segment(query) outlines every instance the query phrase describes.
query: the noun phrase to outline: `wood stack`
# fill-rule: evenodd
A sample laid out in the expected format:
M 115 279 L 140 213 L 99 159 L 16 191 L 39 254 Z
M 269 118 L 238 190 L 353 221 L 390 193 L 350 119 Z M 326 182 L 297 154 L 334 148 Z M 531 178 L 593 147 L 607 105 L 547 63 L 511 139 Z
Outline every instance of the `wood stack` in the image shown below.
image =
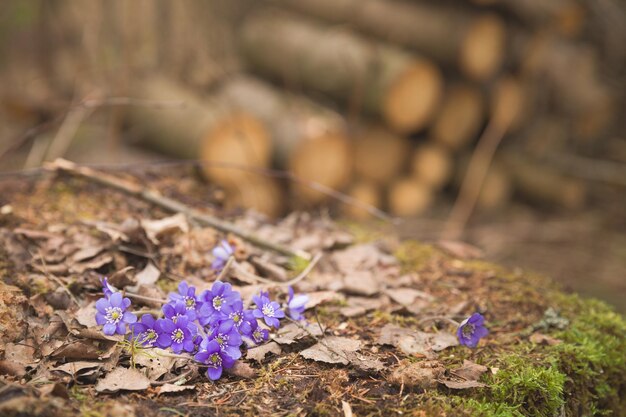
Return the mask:
M 473 0 L 441 2 L 406 0 L 269 0 L 254 5 L 236 24 L 239 32 L 236 41 L 246 72 L 215 81 L 207 95 L 149 77 L 136 86 L 135 93 L 141 97 L 184 101 L 188 106 L 179 112 L 137 108 L 130 112 L 131 123 L 152 146 L 177 156 L 204 159 L 206 178 L 224 187 L 233 202 L 249 205 L 274 216 L 286 208 L 287 193 L 293 197 L 291 207 L 308 208 L 330 202 L 323 188 L 342 191 L 354 198 L 400 216 L 416 216 L 429 209 L 444 190 L 457 190 L 475 144 L 489 125 L 500 125 L 506 135 L 502 146 L 507 149 L 488 169 L 477 203 L 478 209 L 494 211 L 506 205 L 517 192 L 527 201 L 574 209 L 585 203 L 585 184 L 541 166 L 542 157 L 572 144 L 593 144 L 609 130 L 617 108 L 616 97 L 601 77 L 594 48 L 580 41 L 588 16 L 580 2 L 572 0 Z M 264 176 L 268 169 L 284 169 L 299 180 L 278 182 Z M 344 213 L 361 219 L 370 215 L 360 207 L 345 206 Z

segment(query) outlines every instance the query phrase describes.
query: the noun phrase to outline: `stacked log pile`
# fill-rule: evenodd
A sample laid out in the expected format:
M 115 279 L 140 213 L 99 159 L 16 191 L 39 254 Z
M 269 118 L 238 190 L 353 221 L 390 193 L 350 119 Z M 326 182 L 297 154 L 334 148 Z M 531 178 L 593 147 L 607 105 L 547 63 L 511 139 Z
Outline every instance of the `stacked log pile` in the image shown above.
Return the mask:
M 626 149 L 612 138 L 623 99 L 622 59 L 613 46 L 623 31 L 598 28 L 598 6 L 590 0 L 450 0 L 439 2 L 420 0 L 269 0 L 253 2 L 238 0 L 217 15 L 231 27 L 215 29 L 231 54 L 219 65 L 208 68 L 215 60 L 199 40 L 207 35 L 207 29 L 198 29 L 208 19 L 202 2 L 184 2 L 160 6 L 153 2 L 139 2 L 120 7 L 105 15 L 96 10 L 93 19 L 103 14 L 101 25 L 112 30 L 123 28 L 124 52 L 135 72 L 120 82 L 124 94 L 157 102 L 179 100 L 186 106 L 165 111 L 151 106 L 129 106 L 127 113 L 128 136 L 167 155 L 204 161 L 202 171 L 208 180 L 224 188 L 229 204 L 252 207 L 275 216 L 287 209 L 318 207 L 332 202 L 327 190 L 338 190 L 358 200 L 402 216 L 415 216 L 433 207 L 443 194 L 454 199 L 479 138 L 493 124 L 500 126 L 504 133 L 501 148 L 488 170 L 477 203 L 482 210 L 500 209 L 516 195 L 534 203 L 574 209 L 584 205 L 587 185 L 544 163 L 563 150 L 598 155 L 608 149 Z M 62 2 L 72 12 L 63 17 L 78 26 L 80 3 Z M 359 218 L 370 215 L 361 207 L 344 206 L 345 213 Z M 161 23 L 176 30 L 176 46 L 161 33 Z M 74 53 L 55 53 L 50 66 L 57 67 Z M 83 53 L 96 62 L 101 52 L 95 42 Z M 160 68 L 168 49 L 176 68 Z M 170 48 L 146 47 L 146 38 Z M 284 170 L 290 178 L 279 178 L 271 170 Z M 185 25 L 165 20 L 183 16 Z M 61 85 L 71 85 L 73 80 L 60 80 Z M 102 45 L 100 49 L 115 50 L 112 45 Z M 133 16 L 142 16 L 133 26 Z

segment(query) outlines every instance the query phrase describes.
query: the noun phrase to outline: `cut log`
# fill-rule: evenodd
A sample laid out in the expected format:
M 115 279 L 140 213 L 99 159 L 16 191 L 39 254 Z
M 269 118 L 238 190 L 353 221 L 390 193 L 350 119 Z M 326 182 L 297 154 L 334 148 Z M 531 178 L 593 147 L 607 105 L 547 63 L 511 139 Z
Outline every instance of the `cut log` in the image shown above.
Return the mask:
M 519 77 L 509 75 L 499 78 L 494 84 L 491 91 L 489 107 L 489 116 L 491 120 L 496 119 L 498 124 L 508 126 L 507 132 L 511 132 L 516 130 L 530 117 L 532 101 L 532 89 L 533 87 L 522 81 Z
M 578 180 L 564 176 L 558 172 L 543 164 L 537 163 L 521 155 L 509 153 L 503 158 L 512 176 L 516 189 L 526 198 L 532 202 L 548 206 L 554 206 L 567 209 L 579 209 L 584 206 L 586 199 L 586 188 L 584 183 Z
M 132 92 L 132 96 L 157 102 L 178 102 L 183 104 L 178 107 L 164 105 L 161 109 L 154 106 L 129 106 L 128 113 L 131 130 L 137 134 L 140 143 L 171 156 L 190 159 L 201 159 L 206 162 L 203 166 L 203 170 L 207 177 L 220 185 L 228 187 L 240 184 L 246 180 L 248 173 L 240 167 L 265 168 L 270 166 L 271 144 L 270 137 L 262 123 L 253 115 L 242 112 L 235 112 L 225 104 L 215 99 L 203 99 L 180 85 L 160 77 L 150 77 L 135 83 Z
M 242 182 L 237 185 L 226 190 L 226 207 L 231 209 L 234 208 L 242 208 L 253 209 L 274 219 L 284 213 L 287 199 L 285 191 L 275 179 L 258 176 L 248 175 L 242 179 Z
M 411 132 L 424 127 L 433 115 L 441 95 L 442 79 L 438 69 L 427 59 L 416 57 L 393 47 L 368 41 L 350 32 L 336 28 L 329 28 L 297 16 L 272 10 L 266 10 L 252 15 L 243 23 L 242 52 L 251 66 L 262 73 L 287 81 L 289 85 L 298 85 L 321 92 L 380 116 L 394 129 L 400 132 Z
M 428 186 L 434 190 L 438 190 L 444 187 L 451 178 L 453 171 L 453 162 L 450 153 L 444 148 L 439 145 L 432 143 L 424 143 L 417 146 L 413 153 L 411 163 L 411 168 L 412 174 L 419 182 Z
M 533 26 L 541 26 L 556 30 L 559 34 L 567 36 L 576 36 L 582 31 L 585 21 L 585 10 L 583 5 L 573 0 L 471 0 L 472 3 L 482 5 L 496 5 L 511 12 L 524 22 Z
M 342 116 L 330 109 L 299 95 L 286 92 L 255 78 L 246 76 L 239 76 L 226 81 L 216 95 L 232 108 L 250 113 L 263 121 L 271 133 L 274 167 L 288 170 L 305 182 L 312 181 L 334 189 L 342 189 L 348 184 L 351 178 L 352 154 L 344 120 Z M 312 191 L 305 187 L 294 184 L 300 197 L 305 199 L 310 203 L 316 203 L 328 198 L 324 194 Z
M 350 186 L 346 194 L 360 202 L 380 209 L 382 205 L 382 195 L 381 188 L 375 183 L 364 181 L 360 181 Z M 342 213 L 348 217 L 359 220 L 363 220 L 372 218 L 372 214 L 358 206 L 343 204 L 341 208 Z
M 409 177 L 407 178 L 402 178 L 393 183 L 389 189 L 388 200 L 388 207 L 391 213 L 397 216 L 406 217 L 415 216 L 424 213 L 432 204 L 434 197 L 431 187 L 413 178 Z
M 465 84 L 457 84 L 449 87 L 440 110 L 435 119 L 430 131 L 430 137 L 436 142 L 444 146 L 452 151 L 458 151 L 471 142 L 477 136 L 484 121 L 485 115 L 485 105 L 482 93 L 479 89 Z
M 426 55 L 443 64 L 459 68 L 461 72 L 473 79 L 484 80 L 492 76 L 500 67 L 504 53 L 505 39 L 506 35 L 504 25 L 498 17 L 492 14 L 474 13 L 471 10 L 449 7 L 431 2 L 409 2 L 382 0 L 277 0 L 278 3 L 338 24 L 349 23 L 362 31 L 415 50 Z
M 395 134 L 380 126 L 370 125 L 366 125 L 360 127 L 355 135 L 354 146 L 354 172 L 356 176 L 365 180 L 381 185 L 387 184 L 396 178 L 405 168 L 410 152 L 410 141 L 404 136 Z

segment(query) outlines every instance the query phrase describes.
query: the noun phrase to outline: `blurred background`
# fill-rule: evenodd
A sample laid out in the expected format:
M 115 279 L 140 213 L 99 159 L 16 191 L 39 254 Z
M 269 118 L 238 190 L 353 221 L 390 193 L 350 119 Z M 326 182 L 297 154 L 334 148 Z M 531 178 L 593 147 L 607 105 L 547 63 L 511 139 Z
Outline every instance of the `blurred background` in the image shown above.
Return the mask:
M 608 300 L 626 312 L 626 148 L 624 95 L 626 91 L 626 5 L 619 0 L 204 0 L 3 0 L 0 10 L 0 181 L 36 171 L 45 162 L 61 156 L 82 163 L 135 168 L 173 159 L 200 161 L 197 177 L 223 191 L 207 194 L 207 201 L 229 212 L 245 206 L 275 218 L 294 210 L 313 210 L 396 230 L 405 238 L 465 240 L 483 249 L 490 259 L 552 275 L 569 288 Z M 364 206 L 342 204 L 327 191 L 331 190 L 406 220 L 399 227 L 380 219 L 381 214 Z M 8 203 L 10 196 L 0 196 L 0 205 Z

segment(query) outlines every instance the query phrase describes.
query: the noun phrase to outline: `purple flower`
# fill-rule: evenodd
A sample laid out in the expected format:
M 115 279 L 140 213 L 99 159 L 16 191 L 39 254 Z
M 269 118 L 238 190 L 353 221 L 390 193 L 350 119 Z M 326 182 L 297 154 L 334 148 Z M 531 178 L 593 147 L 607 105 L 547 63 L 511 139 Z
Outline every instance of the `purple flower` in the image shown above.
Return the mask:
M 219 281 L 216 281 L 210 290 L 204 291 L 201 295 L 203 302 L 201 307 L 201 311 L 198 312 L 200 317 L 199 320 L 202 325 L 213 324 L 219 320 L 227 318 L 225 307 L 240 299 L 239 292 L 233 291 L 230 284 Z
M 126 325 L 137 322 L 135 314 L 126 311 L 131 304 L 130 299 L 122 297 L 121 292 L 114 292 L 107 298 L 100 298 L 96 303 L 96 321 L 98 325 L 103 325 L 103 331 L 105 335 L 126 334 Z
M 269 338 L 269 331 L 260 327 L 258 327 L 253 331 L 252 336 L 252 338 L 254 342 L 258 345 L 263 343 L 267 341 Z
M 241 337 L 236 328 L 232 320 L 225 320 L 220 323 L 218 327 L 216 327 L 210 335 L 209 338 L 217 342 L 221 350 L 234 360 L 241 358 L 241 352 L 239 348 L 242 342 Z
M 211 268 L 216 271 L 221 271 L 224 267 L 229 258 L 234 254 L 234 249 L 226 240 L 222 240 L 219 245 L 215 247 L 212 251 L 212 255 L 215 257 L 212 263 Z
M 253 312 L 254 317 L 260 319 L 262 318 L 268 326 L 277 328 L 281 325 L 279 319 L 285 317 L 285 313 L 280 309 L 280 305 L 276 302 L 271 302 L 267 292 L 261 292 L 260 296 L 253 296 L 253 300 L 257 307 Z
M 192 352 L 195 348 L 194 337 L 197 331 L 196 325 L 192 322 L 189 321 L 188 317 L 183 315 L 184 316 L 179 316 L 176 322 L 167 318 L 157 320 L 157 325 L 160 330 L 156 343 L 161 348 L 171 347 L 174 353 L 180 353 L 183 349 L 188 352 Z
M 479 313 L 474 313 L 460 324 L 457 331 L 457 336 L 461 345 L 464 345 L 472 348 L 476 347 L 480 339 L 484 337 L 489 333 L 488 330 L 484 325 L 484 317 Z
M 146 347 L 152 347 L 156 341 L 159 335 L 159 329 L 157 325 L 157 322 L 154 317 L 150 314 L 145 314 L 141 317 L 140 321 L 135 323 L 130 326 L 134 337 L 139 343 Z
M 294 296 L 294 289 L 290 286 L 288 290 L 289 291 L 288 302 L 287 306 L 289 315 L 293 320 L 303 320 L 304 318 L 303 313 L 306 308 L 306 304 L 309 300 L 309 296 L 302 294 L 298 294 Z
M 223 368 L 229 368 L 233 366 L 235 362 L 226 352 L 221 349 L 219 344 L 217 341 L 204 338 L 201 343 L 199 352 L 194 357 L 194 359 L 207 365 L 207 376 L 212 380 L 218 380 L 222 374 Z
M 241 335 L 250 336 L 253 330 L 253 323 L 256 324 L 256 320 L 251 310 L 245 310 L 243 307 L 243 302 L 240 300 L 235 300 L 232 304 L 224 306 L 223 312 L 225 313 L 228 319 L 233 321 L 234 326 Z
M 104 277 L 100 279 L 100 281 L 102 286 L 102 290 L 104 294 L 104 296 L 108 299 L 113 293 L 118 291 L 116 288 L 108 283 L 108 277 Z
M 174 302 L 179 301 L 183 302 L 187 310 L 195 310 L 198 303 L 198 299 L 195 295 L 196 288 L 188 285 L 184 280 L 178 286 L 178 293 L 172 292 L 169 295 L 170 300 Z
M 186 305 L 182 300 L 178 300 L 173 303 L 164 304 L 162 308 L 165 317 L 172 320 L 173 322 L 177 322 L 178 319 L 183 316 L 187 317 L 190 322 L 196 319 L 196 313 L 195 309 L 189 310 L 187 309 Z

